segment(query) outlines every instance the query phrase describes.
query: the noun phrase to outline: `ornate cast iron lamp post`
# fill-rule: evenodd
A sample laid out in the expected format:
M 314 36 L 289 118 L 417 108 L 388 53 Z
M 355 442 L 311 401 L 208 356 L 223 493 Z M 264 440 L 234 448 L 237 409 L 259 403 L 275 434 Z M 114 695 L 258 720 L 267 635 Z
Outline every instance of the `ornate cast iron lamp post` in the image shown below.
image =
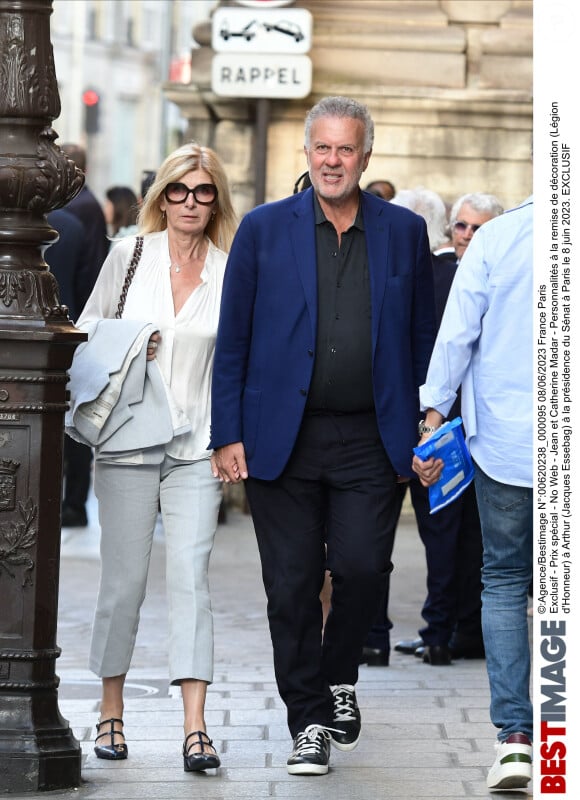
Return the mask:
M 33 791 L 72 787 L 80 783 L 81 748 L 58 710 L 56 659 L 60 652 L 56 642 L 59 572 L 63 434 L 67 373 L 76 345 L 85 338 L 69 321 L 66 308 L 59 304 L 58 287 L 43 258 L 45 248 L 59 237 L 47 222 L 45 213 L 66 204 L 82 187 L 84 176 L 54 143 L 57 136 L 50 125 L 60 112 L 49 25 L 53 0 L 0 0 L 0 793 Z

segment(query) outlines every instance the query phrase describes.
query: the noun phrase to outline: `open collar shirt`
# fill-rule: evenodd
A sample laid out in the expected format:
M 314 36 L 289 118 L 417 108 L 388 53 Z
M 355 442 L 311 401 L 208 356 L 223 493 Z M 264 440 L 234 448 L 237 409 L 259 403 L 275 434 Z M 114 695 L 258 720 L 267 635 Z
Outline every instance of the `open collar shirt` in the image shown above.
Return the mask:
M 175 314 L 170 279 L 170 261 L 167 231 L 146 234 L 141 258 L 127 294 L 123 318 L 153 323 L 161 335 L 156 357 L 164 379 L 178 408 L 185 413 L 191 423 L 191 431 L 177 436 L 165 446 L 167 454 L 178 460 L 197 460 L 210 457 L 207 447 L 210 437 L 210 395 L 215 345 L 223 280 L 227 255 L 208 240 L 208 251 L 201 275 L 201 284 L 195 288 L 179 312 Z M 119 241 L 108 255 L 93 291 L 77 323 L 79 328 L 102 318 L 114 318 L 126 272 L 135 244 L 135 236 Z
M 373 411 L 371 308 L 371 295 L 363 215 L 359 204 L 355 218 L 346 231 L 341 232 L 340 246 L 336 228 L 326 217 L 315 194 L 314 205 L 316 229 L 318 311 L 316 357 L 306 410 L 313 412 L 351 413 Z

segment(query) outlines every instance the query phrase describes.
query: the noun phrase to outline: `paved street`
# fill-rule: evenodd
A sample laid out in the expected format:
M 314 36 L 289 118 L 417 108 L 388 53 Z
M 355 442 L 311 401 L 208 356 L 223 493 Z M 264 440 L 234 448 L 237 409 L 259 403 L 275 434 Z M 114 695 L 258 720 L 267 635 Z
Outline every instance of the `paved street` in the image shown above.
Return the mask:
M 411 656 L 392 653 L 390 667 L 361 667 L 357 693 L 363 719 L 363 734 L 358 748 L 350 753 L 332 752 L 330 774 L 318 777 L 288 776 L 285 765 L 291 746 L 283 707 L 276 692 L 257 552 L 250 517 L 238 511 L 229 511 L 227 522 L 219 527 L 210 571 L 216 635 L 215 681 L 209 688 L 206 718 L 209 732 L 217 744 L 223 766 L 216 773 L 184 774 L 181 755 L 182 729 L 181 701 L 166 679 L 166 607 L 163 584 L 164 559 L 162 530 L 156 534 L 150 587 L 143 611 L 133 666 L 128 677 L 125 728 L 129 750 L 128 761 L 114 763 L 96 759 L 93 750 L 94 727 L 98 716 L 99 682 L 86 667 L 91 621 L 98 579 L 98 531 L 94 499 L 89 509 L 91 524 L 87 529 L 63 529 L 58 643 L 63 651 L 56 668 L 61 680 L 59 707 L 83 745 L 82 784 L 76 791 L 44 793 L 25 797 L 113 800 L 201 798 L 205 800 L 241 800 L 245 798 L 300 798 L 304 800 L 406 800 L 422 798 L 526 797 L 526 793 L 488 793 L 484 779 L 494 756 L 495 733 L 488 716 L 488 689 L 484 661 L 458 661 L 448 667 L 432 667 Z M 411 511 L 405 510 L 397 535 L 391 602 L 394 641 L 415 636 L 425 589 L 424 555 Z

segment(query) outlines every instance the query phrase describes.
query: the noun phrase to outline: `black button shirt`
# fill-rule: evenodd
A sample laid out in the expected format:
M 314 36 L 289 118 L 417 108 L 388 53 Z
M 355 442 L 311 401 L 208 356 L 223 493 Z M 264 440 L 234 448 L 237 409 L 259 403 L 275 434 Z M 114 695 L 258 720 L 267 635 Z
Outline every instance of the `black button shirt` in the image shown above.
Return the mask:
M 337 229 L 327 220 L 315 195 L 314 200 L 316 228 L 318 303 L 318 323 L 314 371 L 306 407 L 307 411 L 328 411 L 342 413 L 373 411 L 371 311 L 370 288 L 364 227 L 360 206 L 352 226 L 342 234 L 339 248 Z

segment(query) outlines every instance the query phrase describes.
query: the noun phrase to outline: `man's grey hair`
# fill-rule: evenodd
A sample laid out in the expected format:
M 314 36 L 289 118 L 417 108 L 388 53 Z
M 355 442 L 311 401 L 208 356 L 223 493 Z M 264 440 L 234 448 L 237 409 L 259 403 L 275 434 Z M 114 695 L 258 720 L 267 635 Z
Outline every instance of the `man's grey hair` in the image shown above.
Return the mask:
M 491 194 L 479 193 L 464 194 L 456 200 L 451 209 L 449 221 L 450 228 L 452 229 L 457 219 L 459 211 L 464 204 L 469 205 L 475 212 L 490 214 L 492 218 L 502 215 L 505 210 L 497 197 Z
M 311 130 L 313 122 L 323 117 L 349 118 L 359 120 L 363 123 L 365 131 L 364 144 L 364 150 L 365 154 L 372 150 L 374 139 L 374 123 L 366 106 L 353 99 L 341 96 L 331 96 L 321 99 L 308 113 L 305 121 L 304 146 L 309 150 L 311 138 Z
M 432 252 L 447 241 L 446 229 L 447 225 L 447 217 L 445 203 L 436 192 L 420 186 L 413 189 L 400 190 L 390 202 L 411 210 L 424 218 L 426 222 L 430 248 Z

